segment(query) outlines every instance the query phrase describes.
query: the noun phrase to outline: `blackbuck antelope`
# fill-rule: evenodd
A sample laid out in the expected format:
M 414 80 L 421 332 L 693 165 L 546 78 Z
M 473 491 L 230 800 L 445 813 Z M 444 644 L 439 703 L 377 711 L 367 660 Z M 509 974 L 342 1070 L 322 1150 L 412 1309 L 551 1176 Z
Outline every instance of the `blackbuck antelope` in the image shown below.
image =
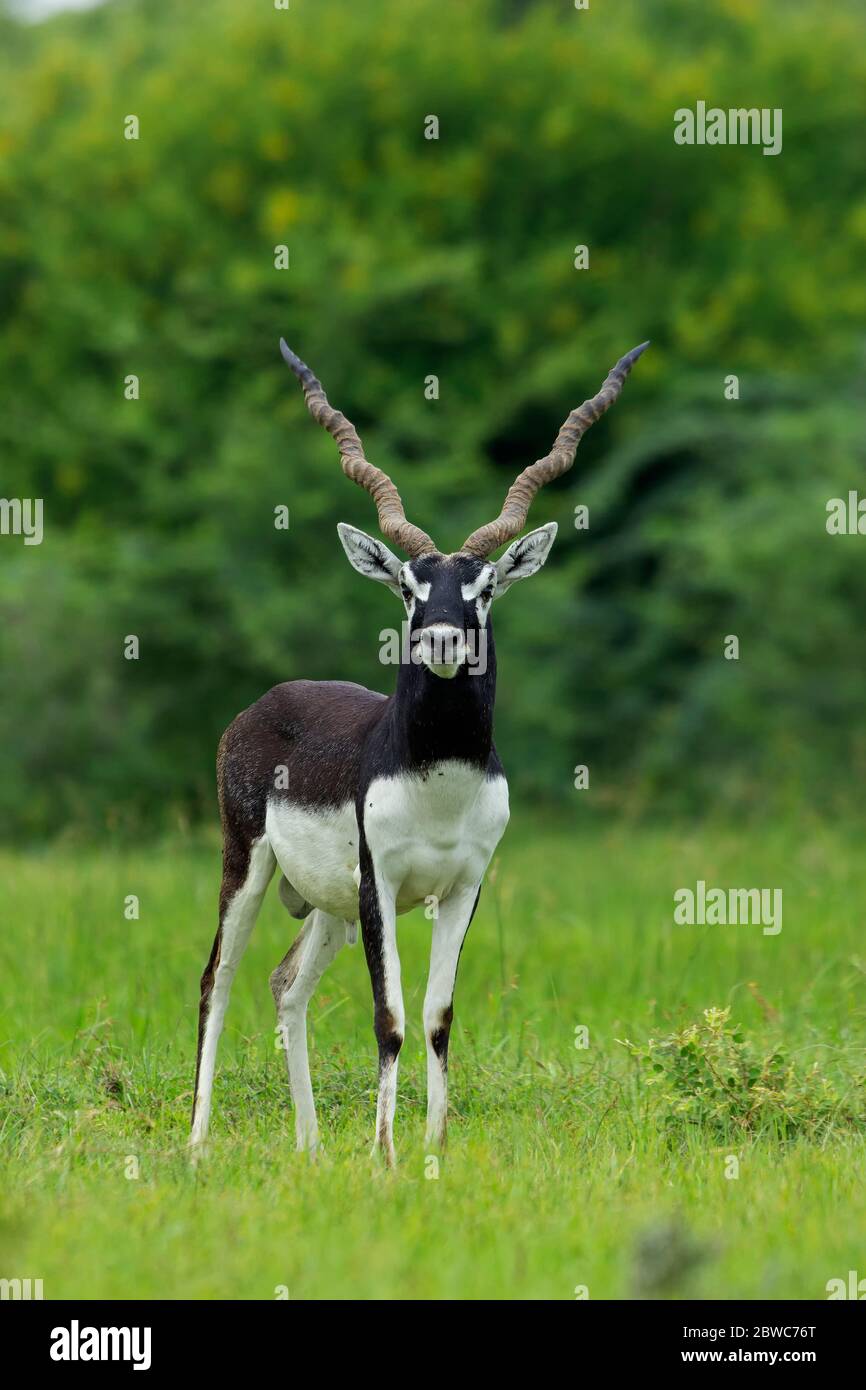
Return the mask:
M 507 783 L 492 740 L 496 669 L 490 611 L 493 601 L 544 564 L 557 530 L 552 522 L 517 539 L 538 488 L 571 468 L 581 436 L 616 400 L 645 343 L 619 360 L 596 395 L 568 415 L 549 454 L 523 470 L 509 490 L 499 517 L 473 532 L 457 553 L 442 555 L 429 535 L 407 521 L 399 493 L 388 476 L 366 460 L 358 433 L 344 415 L 332 408 L 312 371 L 281 341 L 282 355 L 300 382 L 311 414 L 336 440 L 345 474 L 373 496 L 382 534 L 410 557 L 402 562 L 380 541 L 344 523 L 337 528 L 349 562 L 358 572 L 387 586 L 406 606 L 412 658 L 399 665 L 395 693 L 387 697 L 349 682 L 290 681 L 276 686 L 234 720 L 220 741 L 217 768 L 224 846 L 218 930 L 201 982 L 198 1050 L 191 1144 L 198 1147 L 207 1136 L 217 1047 L 234 977 L 275 866 L 280 870 L 279 894 L 285 907 L 304 924 L 270 981 L 287 1058 L 298 1148 L 316 1150 L 318 1130 L 308 1062 L 306 1012 L 316 984 L 341 947 L 356 940 L 359 919 L 371 982 L 379 1066 L 375 1144 L 392 1165 L 397 1072 L 405 1026 L 396 918 L 419 904 L 433 905 L 430 969 L 423 1010 L 427 1058 L 427 1143 L 442 1145 L 446 1129 L 448 1047 L 457 964 L 486 870 L 509 818 Z M 497 561 L 489 555 L 506 542 L 513 542 Z

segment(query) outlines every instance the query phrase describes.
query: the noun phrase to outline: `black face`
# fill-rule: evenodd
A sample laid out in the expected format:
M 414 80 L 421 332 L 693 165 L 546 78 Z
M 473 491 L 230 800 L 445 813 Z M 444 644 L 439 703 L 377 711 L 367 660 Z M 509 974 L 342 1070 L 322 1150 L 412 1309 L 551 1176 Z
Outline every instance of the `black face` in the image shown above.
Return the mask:
M 494 595 L 496 575 L 493 565 L 468 555 L 428 555 L 407 562 L 402 566 L 399 577 L 400 590 L 408 610 L 412 611 L 411 628 L 417 630 L 431 624 L 448 624 L 467 631 L 482 626 Z
M 489 612 L 497 582 L 496 570 L 492 564 L 471 556 L 459 555 L 426 555 L 407 562 L 400 569 L 398 583 L 407 612 L 414 650 L 419 660 L 434 674 L 450 679 L 464 663 L 471 666 L 482 660 Z
M 402 596 L 408 618 L 409 660 L 415 665 L 421 663 L 436 676 L 452 678 L 464 667 L 477 676 L 488 669 L 484 663 L 489 648 L 492 662 L 492 635 L 489 622 L 490 603 L 517 581 L 535 573 L 545 561 L 556 534 L 556 523 L 550 523 L 513 542 L 495 564 L 462 551 L 452 555 L 428 553 L 402 563 L 382 542 L 342 522 L 337 529 L 350 562 L 357 571 L 384 584 Z M 408 661 L 401 644 L 400 662 Z

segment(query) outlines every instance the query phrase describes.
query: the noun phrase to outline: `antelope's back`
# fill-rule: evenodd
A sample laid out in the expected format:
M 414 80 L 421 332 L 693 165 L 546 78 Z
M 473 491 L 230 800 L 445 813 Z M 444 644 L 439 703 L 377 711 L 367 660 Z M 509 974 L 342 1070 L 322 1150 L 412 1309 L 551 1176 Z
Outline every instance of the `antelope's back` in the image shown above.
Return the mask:
M 217 759 L 217 778 L 220 809 L 224 827 L 251 838 L 264 834 L 267 801 L 284 798 L 294 804 L 315 809 L 337 808 L 354 801 L 365 740 L 384 714 L 389 702 L 388 697 L 351 682 L 317 682 L 301 680 L 279 684 L 238 715 L 221 738 Z

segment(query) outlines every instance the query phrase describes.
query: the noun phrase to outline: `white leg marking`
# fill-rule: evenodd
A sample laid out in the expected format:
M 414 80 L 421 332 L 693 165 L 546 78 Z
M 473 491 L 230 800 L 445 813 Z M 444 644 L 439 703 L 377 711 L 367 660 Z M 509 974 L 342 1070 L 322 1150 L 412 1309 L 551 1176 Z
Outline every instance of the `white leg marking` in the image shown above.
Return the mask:
M 235 972 L 248 942 L 262 901 L 275 866 L 275 858 L 266 837 L 262 836 L 251 846 L 250 861 L 246 879 L 229 904 L 223 919 L 219 962 L 215 974 L 203 1039 L 196 1103 L 190 1143 L 194 1147 L 201 1145 L 207 1137 L 217 1050 Z
M 375 877 L 381 926 L 382 986 L 382 1004 L 388 1015 L 394 1032 L 402 1042 L 405 1030 L 405 1015 L 402 994 L 400 961 L 397 946 L 395 893 L 384 885 L 378 873 Z M 390 1168 L 395 1164 L 393 1129 L 396 1104 L 399 1053 L 380 1057 L 379 1085 L 378 1089 L 375 1151 L 378 1146 Z
M 309 1001 L 323 973 L 346 941 L 346 922 L 315 909 L 305 924 L 299 964 L 294 978 L 278 1003 L 278 1017 L 286 1053 L 290 1089 L 295 1109 L 296 1149 L 315 1151 L 318 1144 L 318 1129 L 309 1068 L 307 1037 L 307 1009 Z
M 424 1003 L 423 1016 L 427 1055 L 427 1119 L 425 1143 L 444 1146 L 447 1120 L 447 1052 L 442 1052 L 442 1030 L 444 1025 L 446 1039 L 450 1030 L 451 1010 L 459 958 L 480 885 L 468 889 L 460 888 L 439 906 L 439 914 L 433 925 L 429 978 Z

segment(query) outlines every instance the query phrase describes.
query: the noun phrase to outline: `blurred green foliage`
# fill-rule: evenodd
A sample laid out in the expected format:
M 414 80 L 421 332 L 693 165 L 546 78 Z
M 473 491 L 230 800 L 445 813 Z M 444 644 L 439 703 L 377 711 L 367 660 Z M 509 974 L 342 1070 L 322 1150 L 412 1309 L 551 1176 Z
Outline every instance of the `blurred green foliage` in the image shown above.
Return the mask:
M 136 0 L 27 27 L 0 17 L 0 374 L 0 495 L 45 498 L 45 543 L 0 536 L 0 816 L 6 830 L 34 835 L 75 824 L 132 826 L 211 808 L 215 741 L 236 712 L 281 678 L 351 678 L 388 690 L 394 673 L 378 664 L 378 631 L 400 616 L 391 596 L 350 572 L 334 534 L 338 519 L 374 530 L 373 504 L 341 475 L 333 442 L 312 423 L 276 349 L 283 333 L 361 430 L 369 457 L 394 474 L 411 516 L 449 550 L 497 510 L 514 472 L 546 451 L 567 411 L 596 389 L 613 360 L 640 340 L 653 339 L 616 408 L 585 437 L 574 472 L 536 501 L 531 521 L 562 524 L 548 569 L 496 606 L 500 675 L 498 741 L 512 780 L 527 798 L 573 798 L 572 766 L 591 766 L 591 802 L 636 806 L 770 805 L 777 796 L 853 796 L 865 770 L 864 537 L 826 534 L 825 501 L 862 484 L 866 210 L 862 171 L 866 14 L 847 0 L 828 7 L 788 0 L 635 0 L 578 11 L 563 3 L 293 0 L 289 11 L 228 1 Z M 783 108 L 784 148 L 676 146 L 673 112 L 696 103 Z M 722 659 L 724 636 L 740 637 L 740 661 Z M 123 660 L 127 633 L 140 636 L 141 660 Z M 590 506 L 590 530 L 573 529 L 575 504 Z M 127 374 L 140 376 L 140 400 L 123 399 Z M 122 138 L 127 114 L 139 116 L 140 140 Z M 277 505 L 291 508 L 288 532 L 273 527 Z M 590 247 L 590 269 L 574 269 L 576 245 Z M 740 376 L 740 400 L 723 397 L 729 373 Z M 424 399 L 427 375 L 440 377 L 440 400 Z M 290 269 L 274 269 L 276 245 L 289 246 Z M 423 138 L 428 114 L 440 118 L 439 141 Z

